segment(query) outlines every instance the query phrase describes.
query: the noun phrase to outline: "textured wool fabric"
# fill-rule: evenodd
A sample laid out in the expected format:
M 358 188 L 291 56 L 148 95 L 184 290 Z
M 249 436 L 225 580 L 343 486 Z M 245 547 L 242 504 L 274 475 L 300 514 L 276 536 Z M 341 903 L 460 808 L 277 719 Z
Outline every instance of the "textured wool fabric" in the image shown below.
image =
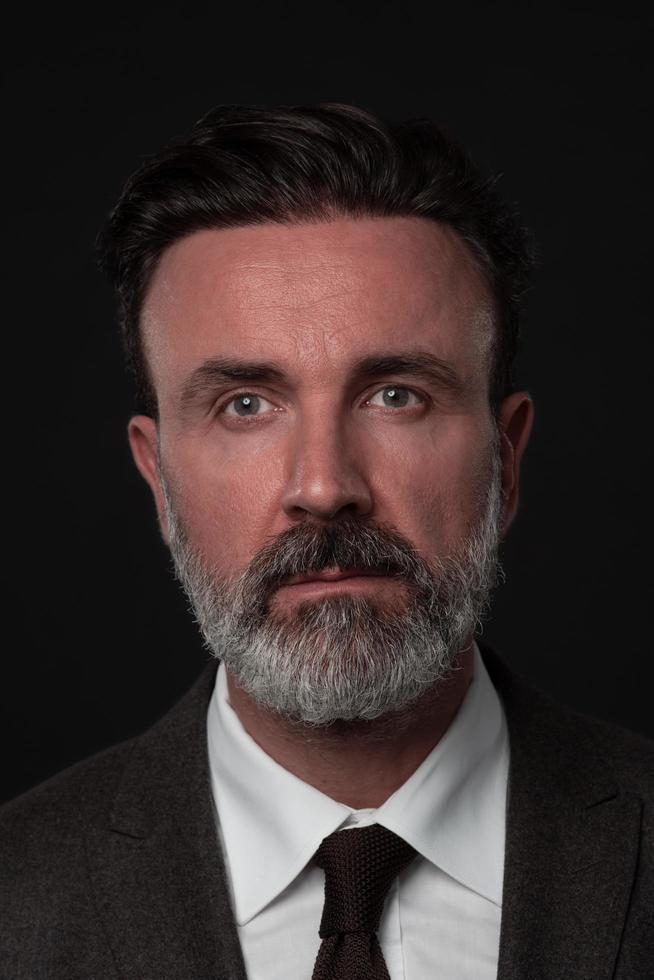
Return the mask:
M 354 977 L 364 980 L 390 980 L 376 933 L 378 928 L 385 899 L 394 878 L 415 858 L 416 850 L 384 826 L 376 825 L 333 833 L 323 840 L 315 856 L 315 863 L 325 871 L 325 901 L 319 933 L 322 940 L 311 980 L 350 980 Z
M 215 683 L 216 663 L 210 663 L 190 693 L 148 732 L 70 769 L 0 809 L 0 980 L 208 980 L 247 980 L 228 890 L 228 879 L 217 839 L 206 740 L 206 713 Z M 507 818 L 507 855 L 497 980 L 645 980 L 654 977 L 654 742 L 556 705 L 521 681 L 490 651 L 482 648 L 485 664 L 505 706 L 512 746 Z

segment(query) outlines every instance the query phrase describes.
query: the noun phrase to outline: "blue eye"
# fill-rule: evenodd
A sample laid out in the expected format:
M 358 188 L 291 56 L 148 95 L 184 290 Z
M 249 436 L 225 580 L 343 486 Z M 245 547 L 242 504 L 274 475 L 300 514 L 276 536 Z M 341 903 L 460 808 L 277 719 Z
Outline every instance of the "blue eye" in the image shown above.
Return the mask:
M 402 408 L 411 405 L 419 404 L 419 400 L 415 393 L 406 388 L 398 386 L 386 386 L 378 391 L 368 400 L 370 404 L 382 405 L 387 408 Z M 374 401 L 381 396 L 382 401 Z
M 254 417 L 262 413 L 263 406 L 268 406 L 268 410 L 273 408 L 270 402 L 258 395 L 251 393 L 243 393 L 229 400 L 224 409 L 226 415 L 237 416 L 243 418 Z

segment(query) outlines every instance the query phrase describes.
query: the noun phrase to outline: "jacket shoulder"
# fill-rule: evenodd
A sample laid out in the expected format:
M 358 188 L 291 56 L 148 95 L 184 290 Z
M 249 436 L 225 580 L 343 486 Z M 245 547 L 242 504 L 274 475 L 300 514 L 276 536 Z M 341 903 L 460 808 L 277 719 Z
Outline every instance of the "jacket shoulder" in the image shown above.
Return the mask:
M 580 769 L 599 765 L 607 769 L 622 790 L 633 793 L 650 803 L 654 803 L 654 741 L 615 724 L 584 714 L 562 704 L 525 681 L 490 649 L 484 646 L 482 652 L 484 662 L 505 709 L 510 731 L 534 756 L 546 754 L 564 766 L 574 765 Z
M 654 741 L 614 724 L 580 714 L 572 713 L 579 726 L 585 726 L 590 736 L 618 782 L 625 788 L 654 803 Z
M 68 846 L 77 846 L 83 828 L 101 818 L 115 793 L 125 766 L 138 740 L 134 738 L 111 747 L 59 773 L 13 800 L 0 806 L 0 852 L 5 871 L 17 864 L 22 875 L 28 870 L 29 863 L 35 861 L 40 876 L 44 873 L 50 856 Z
M 137 740 L 131 740 L 108 749 L 62 772 L 0 808 L 0 922 L 0 977 L 15 980 L 31 980 L 38 977 L 67 977 L 73 980 L 86 976 L 109 977 L 114 973 L 88 887 L 86 843 L 89 824 L 99 823 L 117 786 Z M 83 936 L 83 952 L 75 947 L 75 936 Z
M 131 759 L 144 753 L 148 760 L 140 765 L 139 775 L 144 778 L 153 775 L 154 759 L 164 770 L 179 753 L 179 745 L 187 742 L 190 730 L 195 728 L 203 716 L 214 683 L 217 666 L 215 662 L 207 665 L 193 685 L 171 709 L 150 728 L 142 734 L 112 746 L 59 773 L 13 800 L 0 806 L 0 848 L 5 848 L 11 840 L 19 838 L 40 850 L 78 836 L 83 828 L 106 820 Z
M 138 835 L 139 813 L 170 819 L 170 805 L 196 770 L 203 774 L 202 762 L 193 761 L 201 752 L 205 712 L 215 676 L 215 666 L 209 666 L 188 693 L 165 716 L 143 734 L 113 746 L 63 771 L 0 808 L 0 980 L 34 980 L 38 977 L 80 979 L 87 977 L 116 977 L 117 971 L 107 944 L 98 904 L 100 900 L 92 881 L 91 844 L 115 828 L 118 834 Z M 188 793 L 178 807 L 187 806 Z

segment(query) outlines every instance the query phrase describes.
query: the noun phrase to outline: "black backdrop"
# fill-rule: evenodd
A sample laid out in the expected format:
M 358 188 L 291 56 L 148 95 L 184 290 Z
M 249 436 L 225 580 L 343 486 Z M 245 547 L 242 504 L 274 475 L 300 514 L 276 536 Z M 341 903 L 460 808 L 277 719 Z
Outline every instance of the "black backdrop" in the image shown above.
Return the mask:
M 24 5 L 5 26 L 2 208 L 7 250 L 2 266 L 4 437 L 2 728 L 4 798 L 8 798 L 83 756 L 145 728 L 186 689 L 207 658 L 169 568 L 148 494 L 128 456 L 125 429 L 131 403 L 113 317 L 113 300 L 94 264 L 93 238 L 123 179 L 145 154 L 182 131 L 214 103 L 349 101 L 393 118 L 429 114 L 462 140 L 483 168 L 502 173 L 504 195 L 518 202 L 541 247 L 542 259 L 526 318 L 521 374 L 537 405 L 537 422 L 525 469 L 522 511 L 503 553 L 507 581 L 498 594 L 486 636 L 524 676 L 572 706 L 654 736 L 651 690 L 654 674 L 650 635 L 651 583 L 651 278 L 647 253 L 651 235 L 651 25 L 636 5 L 598 2 L 394 4 L 217 3 L 209 5 L 87 5 L 86 12 Z

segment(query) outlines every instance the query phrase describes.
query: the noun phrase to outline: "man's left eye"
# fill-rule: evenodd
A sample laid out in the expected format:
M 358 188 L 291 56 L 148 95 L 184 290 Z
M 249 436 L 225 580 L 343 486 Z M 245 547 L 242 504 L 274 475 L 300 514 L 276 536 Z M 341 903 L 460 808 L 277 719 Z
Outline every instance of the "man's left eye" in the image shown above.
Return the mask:
M 367 403 L 388 408 L 401 408 L 410 406 L 420 404 L 420 400 L 414 392 L 407 388 L 396 386 L 386 386 L 378 391 L 367 400 Z

